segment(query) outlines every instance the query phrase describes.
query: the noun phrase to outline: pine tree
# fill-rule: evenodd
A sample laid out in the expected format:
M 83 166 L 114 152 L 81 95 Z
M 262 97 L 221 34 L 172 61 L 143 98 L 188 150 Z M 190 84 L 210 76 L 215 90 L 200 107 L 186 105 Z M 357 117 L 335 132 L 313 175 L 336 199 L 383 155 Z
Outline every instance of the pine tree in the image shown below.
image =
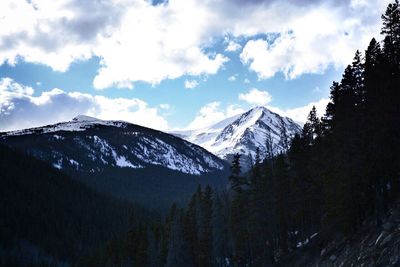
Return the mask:
M 383 48 L 385 63 L 383 67 L 384 78 L 381 82 L 381 88 L 382 96 L 385 102 L 385 106 L 381 106 L 384 111 L 385 124 L 387 131 L 385 136 L 387 147 L 385 150 L 387 160 L 393 164 L 386 165 L 388 181 L 392 197 L 396 195 L 400 190 L 400 185 L 397 177 L 399 170 L 398 166 L 400 162 L 400 156 L 398 152 L 400 149 L 400 127 L 397 126 L 400 124 L 400 104 L 398 100 L 400 96 L 400 10 L 399 1 L 395 0 L 393 3 L 389 4 L 384 15 L 382 17 L 383 22 L 382 33 L 384 35 Z
M 210 186 L 206 186 L 203 197 L 201 203 L 201 227 L 199 230 L 199 266 L 203 267 L 212 266 L 212 224 L 211 226 L 212 218 L 212 212 L 213 202 L 212 200 L 213 192 Z
M 289 138 L 286 127 L 285 122 L 283 118 L 280 118 L 280 136 L 279 145 L 282 150 L 281 150 L 284 154 L 289 148 Z
M 233 160 L 231 166 L 231 174 L 229 178 L 231 184 L 231 188 L 237 193 L 241 193 L 243 191 L 243 187 L 246 183 L 246 182 L 245 178 L 241 176 L 241 170 L 240 159 L 241 155 L 238 153 L 237 153 L 233 156 Z
M 191 262 L 184 243 L 183 233 L 182 226 L 182 220 L 183 214 L 179 210 L 172 219 L 170 230 L 168 245 L 168 252 L 166 262 L 166 267 L 181 267 L 194 266 L 189 263 Z
M 400 53 L 399 49 L 400 45 L 400 12 L 399 1 L 395 0 L 394 2 L 389 4 L 384 15 L 382 15 L 383 26 L 381 32 L 384 36 L 384 50 L 388 60 L 388 62 L 398 70 L 400 62 Z
M 202 191 L 199 187 L 196 192 L 192 197 L 187 207 L 185 214 L 183 225 L 183 236 L 186 248 L 188 252 L 190 258 L 195 266 L 198 266 L 198 249 L 199 251 L 198 245 L 199 241 L 198 232 L 198 215 L 200 211 L 198 210 L 199 206 L 198 199 L 198 190 Z
M 217 267 L 223 267 L 227 266 L 226 259 L 231 262 L 233 253 L 233 237 L 230 225 L 230 214 L 231 206 L 230 208 L 231 200 L 228 194 L 224 193 L 225 192 L 219 193 L 218 192 L 214 194 L 212 223 L 213 231 L 213 265 Z
M 306 144 L 308 145 L 312 145 L 317 138 L 321 137 L 322 133 L 321 124 L 320 120 L 317 115 L 317 112 L 315 106 L 313 106 L 307 118 L 307 122 L 304 124 L 302 132 L 302 137 Z
M 153 230 L 151 228 L 148 232 L 148 239 L 147 258 L 147 262 L 146 266 L 151 267 L 157 267 L 161 265 L 160 258 L 160 254 L 159 241 L 156 236 Z
M 289 193 L 288 195 L 289 185 L 289 181 L 288 168 L 284 154 L 279 154 L 276 159 L 274 179 L 274 184 L 276 185 L 274 189 L 274 196 L 275 208 L 277 223 L 277 228 L 278 232 L 277 234 L 279 246 L 280 251 L 283 255 L 288 253 L 289 246 L 288 245 L 288 234 L 289 230 L 288 225 L 288 201 Z
M 365 104 L 366 108 L 365 118 L 365 130 L 368 141 L 366 156 L 366 162 L 365 167 L 367 175 L 366 176 L 372 190 L 369 194 L 370 198 L 369 203 L 373 207 L 377 223 L 380 223 L 386 200 L 387 192 L 385 177 L 389 176 L 388 175 L 386 166 L 389 159 L 386 152 L 389 149 L 386 141 L 387 137 L 385 133 L 387 126 L 386 124 L 387 104 L 385 100 L 386 97 L 382 97 L 382 86 L 384 80 L 386 79 L 384 74 L 385 68 L 385 60 L 379 43 L 374 39 L 372 39 L 365 53 L 365 76 L 366 98 Z
M 274 154 L 274 145 L 272 136 L 270 131 L 268 131 L 265 138 L 265 149 L 266 147 L 265 155 L 265 159 L 269 160 L 270 158 L 271 160 Z

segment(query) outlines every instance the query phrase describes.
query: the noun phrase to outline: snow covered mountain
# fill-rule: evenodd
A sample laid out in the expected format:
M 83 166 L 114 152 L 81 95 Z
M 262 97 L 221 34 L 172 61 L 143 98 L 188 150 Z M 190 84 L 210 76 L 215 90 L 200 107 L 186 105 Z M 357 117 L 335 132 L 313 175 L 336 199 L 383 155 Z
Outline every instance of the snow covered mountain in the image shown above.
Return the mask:
M 197 130 L 177 131 L 172 133 L 204 148 L 223 159 L 231 160 L 232 154 L 239 153 L 242 155 L 243 161 L 248 167 L 255 158 L 256 148 L 259 147 L 262 157 L 266 152 L 266 139 L 270 136 L 272 140 L 274 153 L 281 151 L 280 138 L 283 126 L 289 139 L 301 131 L 301 127 L 291 119 L 286 117 L 282 117 L 266 108 L 261 106 L 258 106 L 244 113 L 228 118 L 209 127 Z
M 61 169 L 87 182 L 100 190 L 122 197 L 136 199 L 137 194 L 153 194 L 157 196 L 159 188 L 164 192 L 176 197 L 185 193 L 187 187 L 190 194 L 198 183 L 209 184 L 222 184 L 222 177 L 226 177 L 227 163 L 201 147 L 172 135 L 122 121 L 105 121 L 86 116 L 78 116 L 71 121 L 40 127 L 4 133 L 0 133 L 0 143 L 19 149 L 37 158 L 48 162 L 56 168 Z
M 65 168 L 72 168 L 90 172 L 95 172 L 110 166 L 125 168 L 144 168 L 149 165 L 160 165 L 167 168 L 189 174 L 198 175 L 216 170 L 220 170 L 224 168 L 222 161 L 203 149 L 190 143 L 161 132 L 144 128 L 121 121 L 104 121 L 86 116 L 79 116 L 70 121 L 47 126 L 4 133 L 0 139 L 17 140 L 20 146 L 25 145 L 20 140 L 24 136 L 29 136 L 34 139 L 45 139 L 49 152 L 45 153 L 46 147 L 37 147 L 33 144 L 27 146 L 32 154 L 38 158 L 50 161 L 52 165 L 60 169 Z M 66 142 L 70 143 L 69 150 L 64 149 Z

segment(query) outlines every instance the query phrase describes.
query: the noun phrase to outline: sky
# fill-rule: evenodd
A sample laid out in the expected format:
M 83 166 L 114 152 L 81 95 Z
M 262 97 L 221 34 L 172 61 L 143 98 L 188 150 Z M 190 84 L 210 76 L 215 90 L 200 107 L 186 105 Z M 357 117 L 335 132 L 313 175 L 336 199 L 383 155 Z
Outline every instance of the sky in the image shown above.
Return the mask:
M 333 81 L 339 81 L 346 65 L 350 64 L 356 50 L 364 51 L 373 36 L 380 41 L 381 15 L 385 10 L 389 0 L 160 0 L 1 0 L 0 5 L 0 131 L 14 130 L 67 121 L 80 114 L 91 116 L 106 120 L 122 120 L 165 131 L 180 129 L 200 129 L 259 105 L 265 106 L 273 111 L 303 124 L 313 104 L 322 116 L 329 99 L 329 89 Z

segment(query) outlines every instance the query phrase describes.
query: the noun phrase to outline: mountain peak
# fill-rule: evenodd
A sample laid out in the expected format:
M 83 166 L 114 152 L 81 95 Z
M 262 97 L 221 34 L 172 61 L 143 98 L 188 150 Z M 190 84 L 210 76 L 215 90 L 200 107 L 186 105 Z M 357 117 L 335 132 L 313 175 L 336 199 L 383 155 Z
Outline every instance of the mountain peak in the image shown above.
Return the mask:
M 230 161 L 233 154 L 238 153 L 243 155 L 247 165 L 250 166 L 255 157 L 256 149 L 259 148 L 262 154 L 266 153 L 265 141 L 268 136 L 272 138 L 274 154 L 282 150 L 279 144 L 281 128 L 283 124 L 290 138 L 301 131 L 301 127 L 292 120 L 271 111 L 266 107 L 262 106 L 256 106 L 249 110 L 214 125 L 219 127 L 210 127 L 206 129 L 184 133 L 180 136 L 205 148 L 209 151 L 222 158 Z
M 254 107 L 247 112 L 252 113 L 253 113 L 253 114 L 257 112 L 261 112 L 261 114 L 276 114 L 267 108 L 268 107 L 262 106 L 257 106 L 255 107 Z
M 263 110 L 268 110 L 266 107 L 262 106 L 256 106 L 252 108 L 249 110 L 255 111 L 260 110 L 265 111 Z
M 101 121 L 101 120 L 94 117 L 92 117 L 84 115 L 79 115 L 75 117 L 71 120 L 74 121 L 80 122 L 89 121 Z

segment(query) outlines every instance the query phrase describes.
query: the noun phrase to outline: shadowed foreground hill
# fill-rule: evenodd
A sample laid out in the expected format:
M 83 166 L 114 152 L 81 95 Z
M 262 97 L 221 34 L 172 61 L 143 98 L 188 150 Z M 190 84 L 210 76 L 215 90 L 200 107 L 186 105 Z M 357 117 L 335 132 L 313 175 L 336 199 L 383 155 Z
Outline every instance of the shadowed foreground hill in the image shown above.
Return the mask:
M 91 248 L 100 246 L 113 237 L 123 234 L 130 227 L 129 223 L 132 219 L 145 221 L 149 217 L 149 213 L 137 206 L 119 201 L 96 192 L 43 162 L 0 145 L 0 266 L 36 266 L 45 263 L 53 263 L 57 266 L 72 263 Z

